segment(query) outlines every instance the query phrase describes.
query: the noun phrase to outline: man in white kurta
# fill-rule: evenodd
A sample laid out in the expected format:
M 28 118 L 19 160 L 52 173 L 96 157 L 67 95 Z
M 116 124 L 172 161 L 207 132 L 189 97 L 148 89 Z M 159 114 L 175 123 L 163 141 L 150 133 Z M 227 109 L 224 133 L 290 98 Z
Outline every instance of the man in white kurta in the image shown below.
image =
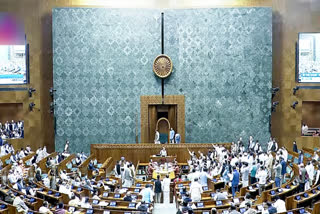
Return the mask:
M 163 179 L 162 184 L 163 196 L 164 204 L 167 205 L 170 203 L 170 183 L 171 181 L 168 175 L 165 175 L 167 176 Z
M 203 192 L 202 185 L 198 182 L 198 178 L 195 178 L 194 183 L 193 181 L 190 187 L 190 193 L 192 201 L 193 202 L 197 202 L 201 201 L 201 193 Z

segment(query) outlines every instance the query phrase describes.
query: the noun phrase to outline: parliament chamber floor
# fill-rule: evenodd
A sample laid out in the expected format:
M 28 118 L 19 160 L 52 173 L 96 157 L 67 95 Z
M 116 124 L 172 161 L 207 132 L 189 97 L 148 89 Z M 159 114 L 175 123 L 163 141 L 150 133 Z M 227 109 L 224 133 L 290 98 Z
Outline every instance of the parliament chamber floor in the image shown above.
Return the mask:
M 0 213 L 91 214 L 185 214 L 320 214 L 320 0 L 0 0 Z

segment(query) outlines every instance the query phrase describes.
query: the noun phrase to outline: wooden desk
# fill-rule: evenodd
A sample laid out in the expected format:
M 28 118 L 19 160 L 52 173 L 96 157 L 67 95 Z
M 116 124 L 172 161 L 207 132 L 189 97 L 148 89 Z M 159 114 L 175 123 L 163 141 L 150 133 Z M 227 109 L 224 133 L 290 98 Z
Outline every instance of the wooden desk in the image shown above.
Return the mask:
M 157 162 L 166 163 L 172 162 L 178 157 L 176 156 L 164 156 L 166 157 L 162 156 L 150 155 L 150 160 L 151 158 L 153 162 Z
M 155 170 L 154 169 L 152 176 L 153 179 L 157 179 L 157 176 L 160 175 L 160 179 L 163 179 L 167 176 L 165 175 L 169 175 L 169 178 L 172 179 L 170 180 L 175 179 L 175 172 L 173 171 L 170 172 L 166 171 L 158 171 L 158 172 Z
M 48 156 L 42 159 L 38 162 L 38 166 L 41 168 L 42 172 L 42 173 L 46 173 L 50 170 L 46 167 L 46 164 L 47 158 L 51 157 L 54 158 L 56 157 L 58 153 L 57 152 L 53 152 L 55 153 L 52 153 Z

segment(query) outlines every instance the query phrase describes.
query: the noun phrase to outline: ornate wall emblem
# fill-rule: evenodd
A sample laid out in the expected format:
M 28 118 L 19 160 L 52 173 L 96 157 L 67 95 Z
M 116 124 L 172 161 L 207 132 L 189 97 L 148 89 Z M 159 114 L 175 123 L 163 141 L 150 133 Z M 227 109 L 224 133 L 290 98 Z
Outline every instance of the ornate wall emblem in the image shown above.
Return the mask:
M 154 61 L 153 66 L 153 70 L 156 75 L 161 78 L 165 78 L 169 76 L 172 72 L 172 62 L 169 56 L 163 54 L 158 56 L 157 56 Z

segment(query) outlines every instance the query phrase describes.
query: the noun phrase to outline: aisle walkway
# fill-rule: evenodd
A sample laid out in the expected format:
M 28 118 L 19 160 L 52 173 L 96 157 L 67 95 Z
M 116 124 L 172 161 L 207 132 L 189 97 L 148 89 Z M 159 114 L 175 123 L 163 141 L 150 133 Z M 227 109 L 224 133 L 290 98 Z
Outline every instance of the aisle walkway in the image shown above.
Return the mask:
M 156 203 L 158 204 L 154 204 L 154 207 L 153 214 L 176 214 L 176 212 L 177 212 L 175 203 L 170 204 L 165 206 L 164 204 L 160 204 Z

